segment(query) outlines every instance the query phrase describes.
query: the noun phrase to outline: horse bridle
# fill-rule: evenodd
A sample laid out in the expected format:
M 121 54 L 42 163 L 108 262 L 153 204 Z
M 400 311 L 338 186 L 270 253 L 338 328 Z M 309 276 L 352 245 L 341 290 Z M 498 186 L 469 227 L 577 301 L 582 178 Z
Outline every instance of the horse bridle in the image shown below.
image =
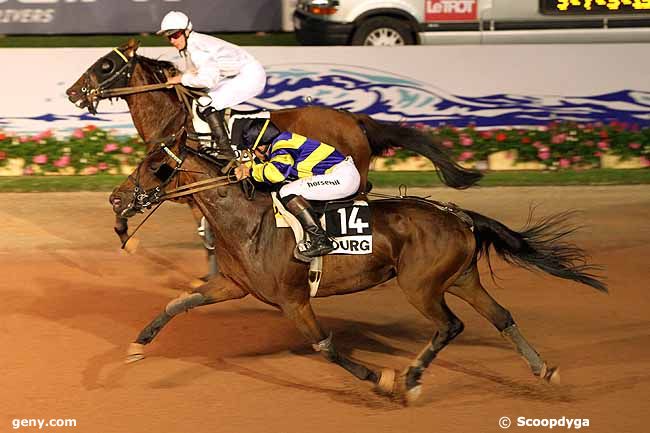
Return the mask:
M 85 85 L 81 88 L 81 92 L 89 103 L 88 110 L 93 114 L 97 114 L 97 106 L 101 100 L 107 98 L 106 91 L 117 85 L 119 87 L 126 87 L 132 75 L 136 62 L 136 54 L 129 58 L 116 47 L 110 53 L 100 59 L 90 68 L 83 73 Z M 110 74 L 94 87 L 91 87 L 91 71 L 95 73 L 95 77 Z M 104 65 L 109 65 L 110 70 L 104 71 Z

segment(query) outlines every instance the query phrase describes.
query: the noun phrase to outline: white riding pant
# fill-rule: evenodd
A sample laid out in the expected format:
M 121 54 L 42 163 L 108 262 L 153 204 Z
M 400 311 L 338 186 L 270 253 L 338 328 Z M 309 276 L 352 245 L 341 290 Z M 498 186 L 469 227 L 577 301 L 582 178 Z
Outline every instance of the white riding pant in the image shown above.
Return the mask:
M 211 106 L 218 110 L 221 110 L 241 104 L 262 93 L 266 85 L 266 73 L 263 67 L 257 61 L 246 65 L 242 68 L 239 74 L 231 78 L 226 78 L 219 82 L 215 88 L 209 91 L 209 95 L 212 100 Z
M 323 174 L 297 180 L 283 186 L 278 193 L 283 198 L 289 195 L 299 195 L 308 200 L 318 200 L 322 201 L 339 199 L 347 197 L 357 193 L 360 185 L 360 175 L 353 161 L 352 157 L 348 156 L 345 160 L 335 165 L 330 173 Z

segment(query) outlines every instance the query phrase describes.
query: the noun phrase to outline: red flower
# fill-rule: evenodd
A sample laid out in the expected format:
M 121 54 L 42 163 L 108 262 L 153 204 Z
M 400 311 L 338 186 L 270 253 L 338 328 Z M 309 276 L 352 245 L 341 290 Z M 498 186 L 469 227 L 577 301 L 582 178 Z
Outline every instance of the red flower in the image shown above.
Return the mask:
M 0 161 L 4 160 L 4 158 L 5 160 L 7 155 L 6 152 L 2 151 L 1 151 L 0 152 Z
M 532 140 L 531 139 L 531 138 L 527 136 L 523 136 L 525 137 L 522 137 L 521 142 L 523 144 L 530 144 Z
M 98 127 L 92 124 L 89 124 L 84 127 L 85 130 L 90 132 L 96 130 L 97 128 Z
M 608 132 L 605 130 L 601 130 L 599 134 L 601 138 L 608 138 L 609 136 L 608 137 Z
M 480 136 L 484 139 L 491 139 L 493 136 L 493 132 L 488 130 L 489 131 L 482 131 L 480 132 Z
M 507 139 L 507 135 L 503 132 L 499 132 L 496 136 L 496 140 L 499 142 L 502 142 L 506 140 Z
M 0 140 L 4 140 L 7 137 L 6 134 L 5 134 L 1 132 L 0 133 Z

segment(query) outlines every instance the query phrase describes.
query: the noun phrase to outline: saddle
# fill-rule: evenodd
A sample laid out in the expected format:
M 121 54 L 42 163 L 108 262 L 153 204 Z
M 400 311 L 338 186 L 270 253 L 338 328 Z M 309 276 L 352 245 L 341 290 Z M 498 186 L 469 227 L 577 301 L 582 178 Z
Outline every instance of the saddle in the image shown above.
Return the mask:
M 247 111 L 231 109 L 225 109 L 224 118 L 228 135 L 230 139 L 233 151 L 238 158 L 242 155 L 240 148 L 243 141 L 242 137 L 244 132 L 248 127 L 253 119 L 269 119 L 271 114 L 268 110 L 251 110 Z M 194 129 L 197 134 L 200 145 L 204 148 L 209 148 L 214 147 L 214 142 L 212 141 L 211 130 L 202 113 L 201 109 L 196 100 L 193 103 L 193 123 Z
M 370 208 L 366 200 L 355 200 L 356 195 L 347 198 L 330 201 L 309 201 L 314 211 L 320 219 L 321 225 L 333 241 L 335 248 L 329 255 L 363 255 L 372 253 L 372 233 Z M 291 228 L 297 245 L 303 238 L 303 228 L 299 222 L 282 204 L 276 192 L 272 192 L 273 208 L 277 228 Z M 310 296 L 316 297 L 322 275 L 323 257 L 316 257 L 310 263 L 308 283 L 310 287 Z

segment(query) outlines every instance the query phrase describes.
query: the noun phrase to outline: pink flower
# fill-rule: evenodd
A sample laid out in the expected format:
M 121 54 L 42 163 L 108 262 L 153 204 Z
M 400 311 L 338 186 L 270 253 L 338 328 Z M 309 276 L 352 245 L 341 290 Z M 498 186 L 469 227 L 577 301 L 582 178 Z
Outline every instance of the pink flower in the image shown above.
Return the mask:
M 537 141 L 533 143 L 532 146 L 538 149 L 542 149 L 540 148 L 544 147 L 540 141 Z
M 605 150 L 609 149 L 609 144 L 605 141 L 600 141 L 597 146 L 599 148 L 603 150 Z
M 539 158 L 544 161 L 549 159 L 550 157 L 550 152 L 546 151 L 541 151 L 541 149 L 538 153 L 538 158 Z
M 460 137 L 460 144 L 463 146 L 467 147 L 472 145 L 473 143 L 473 142 L 472 138 L 464 134 L 463 133 Z
M 127 154 L 131 154 L 133 152 L 133 148 L 129 146 L 125 146 L 121 148 L 122 153 Z
M 590 140 L 589 140 L 584 143 L 586 147 L 593 147 L 594 145 L 594 141 Z
M 559 167 L 562 168 L 566 168 L 570 167 L 571 163 L 570 159 L 562 158 L 559 160 Z
M 79 128 L 72 133 L 72 137 L 76 139 L 80 139 L 84 138 L 85 135 L 83 130 Z
M 21 136 L 23 137 L 19 137 L 19 143 L 25 143 L 31 141 L 31 138 L 26 136 Z
M 639 149 L 641 146 L 641 144 L 636 142 L 632 142 L 634 143 L 629 143 L 628 147 L 632 149 Z
M 460 154 L 458 158 L 459 158 L 460 161 L 465 161 L 471 159 L 474 155 L 474 153 L 470 151 L 465 151 Z
M 33 142 L 34 141 L 38 141 L 53 137 L 53 134 L 51 130 L 46 130 L 32 137 Z
M 602 152 L 598 151 L 597 150 L 594 154 L 594 156 L 599 157 L 603 156 L 602 155 Z
M 576 155 L 571 158 L 571 160 L 574 162 L 579 162 L 583 159 L 582 158 L 580 155 Z
M 448 140 L 443 140 L 442 143 L 443 146 L 449 148 L 453 148 L 454 146 L 454 145 L 453 141 L 446 139 Z
M 481 137 L 485 139 L 491 139 L 493 136 L 493 132 L 488 130 L 489 131 L 482 131 L 480 134 Z
M 93 175 L 97 174 L 99 170 L 97 167 L 93 166 L 89 166 L 85 168 L 84 168 L 81 173 L 83 175 Z
M 554 144 L 561 144 L 565 142 L 567 137 L 567 135 L 565 134 L 556 134 L 558 135 L 554 135 L 551 139 L 551 142 Z
M 2 151 L 1 151 L 0 152 L 0 161 L 4 160 L 4 158 L 5 160 L 7 155 L 6 152 Z
M 650 167 L 650 159 L 649 159 L 645 156 L 641 156 L 640 159 L 641 164 L 645 167 Z
M 608 138 L 608 132 L 605 130 L 601 130 L 599 134 L 601 138 L 605 139 Z
M 70 156 L 66 155 L 64 155 L 54 162 L 53 165 L 58 168 L 64 168 L 66 167 L 70 164 L 71 160 Z
M 45 164 L 48 162 L 48 156 L 44 154 L 40 154 L 33 157 L 32 162 L 33 162 L 40 165 Z
M 23 175 L 29 176 L 34 174 L 34 170 L 31 166 L 27 166 L 29 167 L 24 168 L 23 173 Z
M 108 169 L 109 167 L 109 165 L 108 164 L 104 162 L 99 162 L 101 163 L 98 163 L 97 167 L 100 171 L 104 171 Z
M 104 147 L 103 151 L 106 153 L 109 153 L 118 150 L 119 148 L 118 144 L 114 143 L 107 143 Z

